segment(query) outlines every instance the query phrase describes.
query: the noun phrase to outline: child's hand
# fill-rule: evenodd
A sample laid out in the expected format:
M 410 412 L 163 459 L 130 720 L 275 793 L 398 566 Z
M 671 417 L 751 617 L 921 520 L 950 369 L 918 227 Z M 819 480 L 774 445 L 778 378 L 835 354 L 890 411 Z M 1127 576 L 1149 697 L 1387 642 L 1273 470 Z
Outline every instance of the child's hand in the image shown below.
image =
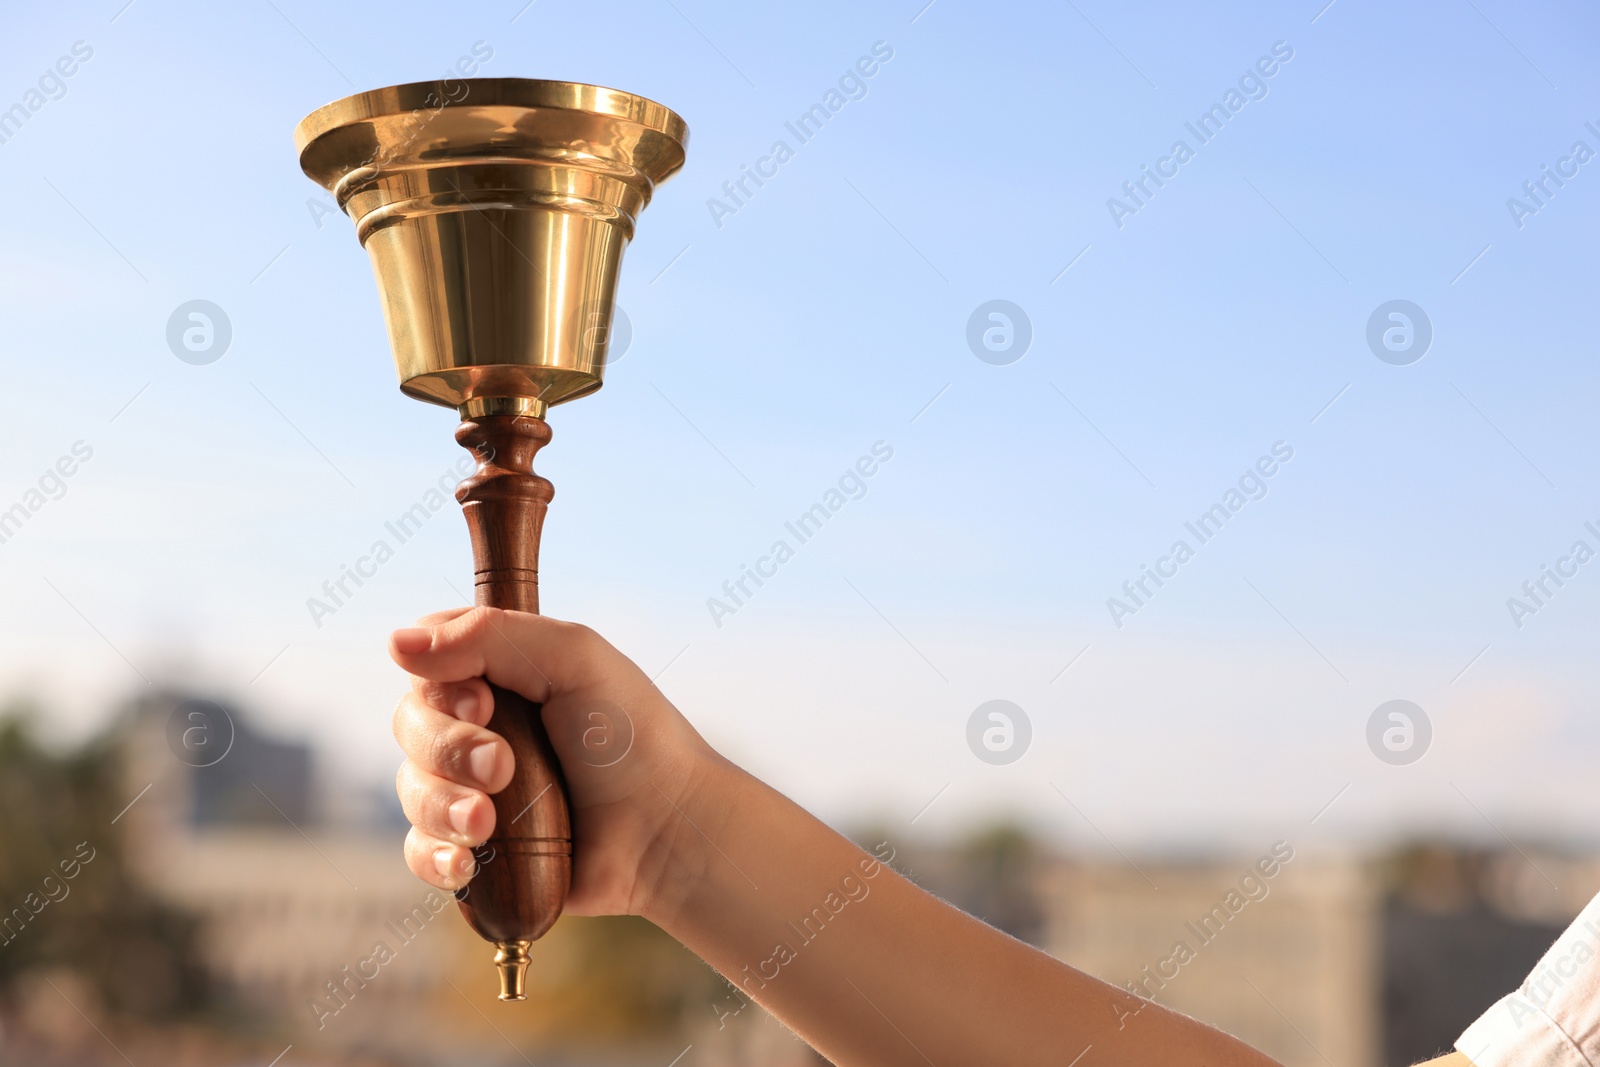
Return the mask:
M 471 848 L 492 835 L 496 813 L 488 795 L 506 787 L 512 776 L 512 753 L 507 743 L 485 727 L 493 710 L 487 679 L 543 705 L 543 719 L 570 790 L 575 864 L 567 912 L 577 914 L 640 914 L 655 892 L 672 853 L 679 812 L 718 758 L 637 666 L 590 629 L 536 615 L 485 608 L 462 608 L 424 617 L 417 628 L 398 630 L 391 636 L 390 654 L 411 676 L 411 689 L 394 711 L 394 733 L 407 757 L 398 773 L 397 790 L 411 826 L 404 849 L 409 867 L 420 879 L 449 891 L 467 883 L 474 869 Z

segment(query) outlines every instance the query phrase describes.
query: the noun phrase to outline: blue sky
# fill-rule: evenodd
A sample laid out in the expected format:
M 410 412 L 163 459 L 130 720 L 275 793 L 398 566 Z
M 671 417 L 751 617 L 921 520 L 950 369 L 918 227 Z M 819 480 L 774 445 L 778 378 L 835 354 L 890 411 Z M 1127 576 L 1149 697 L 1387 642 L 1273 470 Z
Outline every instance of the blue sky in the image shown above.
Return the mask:
M 1170 5 L 829 5 L 743 11 L 687 2 L 325 6 L 278 0 L 233 6 L 115 3 L 28 9 L 0 43 L 0 108 L 21 102 L 80 40 L 92 51 L 0 145 L 0 314 L 6 322 L 0 508 L 18 502 L 80 440 L 94 453 L 0 548 L 6 612 L 0 688 L 49 698 L 66 735 L 91 730 L 113 698 L 168 676 L 194 677 L 255 707 L 273 730 L 315 735 L 341 773 L 382 781 L 396 760 L 386 721 L 401 680 L 382 653 L 388 628 L 462 599 L 471 572 L 462 522 L 444 511 L 320 628 L 305 604 L 456 462 L 451 415 L 398 394 L 367 257 L 295 163 L 291 129 L 312 108 L 357 90 L 438 76 L 477 45 L 493 51 L 482 74 L 596 81 L 657 98 L 689 121 L 689 161 L 643 214 L 619 292 L 634 338 L 599 395 L 555 410 L 541 469 L 557 486 L 543 547 L 544 609 L 593 624 L 638 659 L 717 745 L 832 819 L 875 816 L 935 835 L 1004 812 L 1093 846 L 1294 837 L 1342 843 L 1432 828 L 1485 837 L 1592 836 L 1600 564 L 1586 565 L 1518 629 L 1505 602 L 1599 522 L 1591 316 L 1600 162 L 1588 162 L 1519 226 L 1506 202 L 1584 141 L 1597 152 L 1592 10 L 1498 3 Z M 881 440 L 894 457 L 735 614 L 714 622 L 706 603 Z M 1106 604 L 1280 441 L 1294 457 L 1120 629 Z M 1367 718 L 1389 699 L 1414 700 L 1433 722 L 1433 745 L 1419 762 L 1390 767 L 1367 750 Z M 1013 700 L 1032 720 L 1032 747 L 1014 764 L 990 767 L 967 750 L 967 717 L 989 699 Z M 200 367 L 176 359 L 164 338 L 172 310 L 197 298 L 222 307 L 234 333 L 224 357 Z M 1377 359 L 1364 336 L 1375 308 L 1397 298 L 1423 308 L 1434 334 L 1425 356 L 1401 367 Z M 1033 335 L 1025 356 L 1004 366 L 979 360 L 965 339 L 973 310 L 998 298 L 1023 308 Z M 806 144 L 785 130 L 877 46 L 893 54 Z M 1293 53 L 1206 144 L 1186 130 L 1275 49 Z M 1106 203 L 1182 139 L 1194 155 L 1120 227 Z M 711 203 L 783 138 L 793 157 L 732 216 Z

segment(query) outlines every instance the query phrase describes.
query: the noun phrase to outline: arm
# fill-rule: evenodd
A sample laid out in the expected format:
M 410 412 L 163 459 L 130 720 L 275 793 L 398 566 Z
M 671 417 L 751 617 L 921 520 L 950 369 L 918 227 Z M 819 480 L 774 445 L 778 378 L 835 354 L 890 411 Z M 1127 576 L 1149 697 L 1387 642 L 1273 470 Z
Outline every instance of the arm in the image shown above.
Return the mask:
M 540 616 L 473 608 L 434 616 L 391 638 L 391 654 L 414 679 L 395 716 L 396 735 L 409 757 L 399 776 L 400 796 L 412 825 L 405 852 L 416 875 L 451 890 L 471 877 L 471 846 L 489 837 L 495 814 L 488 795 L 510 779 L 510 752 L 484 725 L 492 710 L 486 678 L 542 704 L 544 721 L 571 788 L 576 865 L 568 910 L 577 914 L 641 914 L 674 936 L 841 1067 L 893 1064 L 1063 1064 L 1091 1045 L 1101 1063 L 1266 1067 L 1272 1060 L 1218 1031 L 1095 979 L 1001 933 L 925 893 L 772 789 L 718 756 L 636 666 L 591 631 Z
M 836 1064 L 986 1064 L 1064 1064 L 1092 1045 L 1103 1062 L 1264 1066 L 1271 1061 L 1228 1036 L 1079 972 L 932 897 L 867 855 L 777 792 L 725 763 L 710 771 L 700 793 L 684 809 L 705 832 L 674 826 L 674 860 L 645 915 L 702 957 Z

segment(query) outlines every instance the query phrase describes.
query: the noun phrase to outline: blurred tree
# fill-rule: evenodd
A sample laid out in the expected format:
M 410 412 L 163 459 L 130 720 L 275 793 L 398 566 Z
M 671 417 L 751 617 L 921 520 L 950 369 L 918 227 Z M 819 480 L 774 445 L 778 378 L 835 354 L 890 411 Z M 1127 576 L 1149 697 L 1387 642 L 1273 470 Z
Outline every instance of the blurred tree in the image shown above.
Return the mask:
M 1040 847 L 1026 829 L 1013 824 L 1002 824 L 975 834 L 958 843 L 953 902 L 1004 932 L 1030 944 L 1041 944 L 1045 915 L 1038 894 L 1038 883 L 1041 861 Z
M 916 884 L 1000 930 L 1030 944 L 1041 945 L 1044 932 L 1044 909 L 1039 896 L 1041 874 L 1047 858 L 1038 841 L 1026 828 L 1013 822 L 1001 822 L 969 833 L 950 845 L 905 840 L 878 826 L 851 836 L 869 852 L 893 848 L 892 866 Z
M 33 726 L 38 709 L 15 702 L 0 711 L 0 917 L 0 1005 L 11 1006 L 26 975 L 65 970 L 76 973 L 108 1012 L 150 1020 L 194 1014 L 205 1005 L 205 985 L 196 950 L 196 929 L 191 917 L 149 896 L 128 873 L 121 829 L 114 821 L 132 798 L 121 795 L 116 750 L 110 738 L 97 739 L 70 753 L 53 753 L 38 743 Z

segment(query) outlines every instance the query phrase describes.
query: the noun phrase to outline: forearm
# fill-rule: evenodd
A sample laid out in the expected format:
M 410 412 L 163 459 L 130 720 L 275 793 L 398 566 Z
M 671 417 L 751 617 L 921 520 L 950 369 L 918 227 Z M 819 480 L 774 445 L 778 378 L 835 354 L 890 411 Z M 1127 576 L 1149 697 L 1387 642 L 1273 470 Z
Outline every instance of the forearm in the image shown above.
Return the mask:
M 1254 1067 L 1273 1061 L 1224 1034 L 1084 974 L 987 926 L 923 892 L 773 790 L 733 767 L 718 762 L 684 798 L 660 888 L 644 914 L 728 976 L 745 997 L 759 1002 L 840 1067 L 860 1065 L 1064 1064 L 1092 1045 L 1097 1063 L 1196 1065 Z M 739 1007 L 731 994 L 726 1011 Z

